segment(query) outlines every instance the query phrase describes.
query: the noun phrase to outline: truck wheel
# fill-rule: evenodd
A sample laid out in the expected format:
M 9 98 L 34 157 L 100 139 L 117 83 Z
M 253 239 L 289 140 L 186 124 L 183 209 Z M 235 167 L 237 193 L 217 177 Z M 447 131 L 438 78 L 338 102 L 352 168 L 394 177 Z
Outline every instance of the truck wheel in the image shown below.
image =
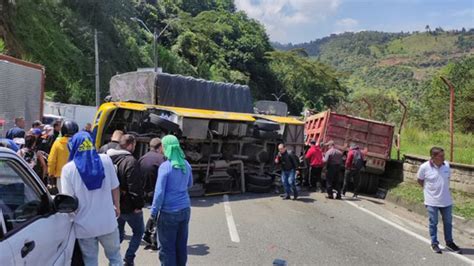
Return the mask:
M 280 125 L 277 123 L 261 119 L 257 119 L 254 123 L 254 124 L 259 130 L 266 131 L 276 131 L 280 130 Z
M 266 175 L 262 176 L 252 175 L 247 175 L 246 177 L 246 181 L 250 184 L 260 186 L 264 186 L 266 187 L 272 185 L 273 181 L 273 178 L 270 176 Z
M 181 130 L 180 129 L 179 125 L 171 121 L 154 114 L 150 113 L 149 116 L 150 123 L 151 123 L 169 132 L 178 132 Z
M 248 185 L 247 183 L 247 190 L 248 192 L 259 193 L 268 193 L 271 189 L 271 185 L 269 186 L 262 186 L 254 185 L 249 183 Z
M 369 180 L 370 176 L 366 173 L 361 173 L 360 175 L 359 188 L 359 192 L 363 192 L 366 193 L 368 192 L 368 188 Z
M 371 175 L 369 180 L 367 192 L 369 194 L 374 194 L 376 193 L 378 188 L 379 180 L 378 176 L 372 175 Z

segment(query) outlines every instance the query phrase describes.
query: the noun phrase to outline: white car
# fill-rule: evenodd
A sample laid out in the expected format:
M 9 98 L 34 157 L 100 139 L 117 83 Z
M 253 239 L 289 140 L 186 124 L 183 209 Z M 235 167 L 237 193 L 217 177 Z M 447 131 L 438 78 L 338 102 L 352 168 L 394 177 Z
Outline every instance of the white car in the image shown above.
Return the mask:
M 74 212 L 78 206 L 77 198 L 66 195 L 56 195 L 53 199 L 37 175 L 27 166 L 26 162 L 9 149 L 0 147 L 0 265 L 4 266 L 11 265 L 71 265 L 75 242 L 72 217 L 68 214 Z

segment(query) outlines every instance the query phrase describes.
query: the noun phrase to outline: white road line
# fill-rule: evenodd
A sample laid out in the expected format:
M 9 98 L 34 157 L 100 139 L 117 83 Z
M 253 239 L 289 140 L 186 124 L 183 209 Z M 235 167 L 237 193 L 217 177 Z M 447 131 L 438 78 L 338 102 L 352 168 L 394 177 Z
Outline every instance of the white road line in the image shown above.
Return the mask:
M 224 207 L 225 211 L 226 218 L 230 236 L 232 242 L 240 243 L 240 240 L 235 223 L 234 219 L 233 218 L 232 211 L 230 206 L 229 199 L 228 195 L 224 195 L 223 198 Z
M 431 240 L 428 239 L 403 227 L 367 209 L 354 203 L 349 201 L 345 201 L 345 202 L 354 207 L 378 219 L 379 220 L 384 222 L 420 240 L 428 244 L 431 244 Z M 448 254 L 452 255 L 463 261 L 472 265 L 474 265 L 474 260 L 472 260 L 462 255 L 456 253 L 450 252 L 448 252 Z M 441 245 L 439 245 L 440 247 L 444 249 L 445 247 Z

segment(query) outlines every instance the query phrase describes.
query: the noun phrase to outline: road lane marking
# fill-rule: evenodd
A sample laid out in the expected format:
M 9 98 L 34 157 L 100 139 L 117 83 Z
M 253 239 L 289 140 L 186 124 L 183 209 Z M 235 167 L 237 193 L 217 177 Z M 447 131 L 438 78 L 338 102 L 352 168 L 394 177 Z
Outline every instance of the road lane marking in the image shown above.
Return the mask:
M 223 198 L 224 207 L 225 211 L 226 218 L 230 236 L 232 242 L 238 243 L 241 241 L 240 240 L 235 223 L 232 213 L 231 207 L 230 206 L 229 199 L 228 195 L 224 195 Z
M 378 219 L 379 220 L 384 222 L 420 240 L 430 245 L 431 245 L 431 240 L 428 239 L 420 235 L 405 228 L 400 225 L 393 222 L 367 209 L 352 202 L 348 201 L 343 201 L 354 207 Z M 474 260 L 472 260 L 462 255 L 456 253 L 450 252 L 446 252 L 469 264 L 474 265 Z M 441 248 L 445 249 L 445 247 L 441 245 L 439 245 Z

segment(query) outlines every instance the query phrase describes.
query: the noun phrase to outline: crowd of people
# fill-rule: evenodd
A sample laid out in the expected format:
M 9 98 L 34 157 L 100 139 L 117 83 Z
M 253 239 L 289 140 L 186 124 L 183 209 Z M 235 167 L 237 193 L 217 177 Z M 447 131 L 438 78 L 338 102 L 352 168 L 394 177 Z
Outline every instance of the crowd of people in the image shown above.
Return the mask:
M 111 141 L 97 151 L 92 137 L 90 124 L 81 130 L 74 121 L 56 121 L 52 126 L 44 125 L 39 121 L 34 122 L 30 130 L 25 131 L 25 119 L 16 118 L 14 127 L 7 131 L 6 138 L 0 138 L 0 145 L 11 149 L 24 159 L 38 175 L 53 194 L 60 193 L 75 196 L 79 203 L 74 219 L 74 227 L 82 255 L 82 259 L 85 265 L 98 265 L 98 243 L 102 245 L 110 265 L 134 265 L 137 250 L 143 240 L 148 244 L 147 249 L 159 250 L 159 258 L 162 265 L 185 265 L 187 261 L 187 244 L 190 215 L 190 201 L 188 190 L 193 184 L 192 170 L 176 137 L 172 135 L 151 139 L 149 143 L 150 151 L 137 160 L 134 155 L 137 142 L 135 136 L 116 130 L 113 134 Z M 124 241 L 126 223 L 133 231 L 125 254 L 120 254 L 120 245 Z M 151 216 L 145 225 L 142 209 L 148 205 L 151 209 Z
M 331 140 L 324 144 L 318 144 L 315 140 L 311 140 L 309 148 L 301 161 L 292 151 L 288 151 L 284 143 L 278 146 L 279 151 L 274 163 L 281 166 L 281 178 L 285 194 L 281 195 L 283 199 L 290 199 L 292 194 L 295 201 L 298 197 L 298 191 L 296 187 L 296 174 L 300 167 L 302 161 L 306 162 L 308 166 L 306 174 L 304 176 L 303 185 L 314 191 L 319 191 L 327 193 L 327 198 L 334 199 L 334 191 L 336 191 L 336 199 L 341 199 L 346 193 L 349 187 L 350 183 L 353 183 L 353 197 L 358 197 L 358 193 L 360 188 L 360 173 L 365 164 L 365 159 L 364 152 L 354 143 L 350 143 L 350 148 L 347 154 L 343 154 L 343 152 L 336 147 L 334 141 Z M 325 168 L 325 179 L 321 178 Z M 343 177 L 340 176 L 342 171 L 344 171 Z
M 188 191 L 193 185 L 192 170 L 176 137 L 172 135 L 150 139 L 149 152 L 138 159 L 134 156 L 137 141 L 134 136 L 117 130 L 113 133 L 111 140 L 97 151 L 91 133 L 92 127 L 89 123 L 82 131 L 74 121 L 57 121 L 52 125 L 44 125 L 39 121 L 35 121 L 29 130 L 25 130 L 25 119 L 15 118 L 15 126 L 8 131 L 5 138 L 0 138 L 0 145 L 16 152 L 38 175 L 52 193 L 62 193 L 75 196 L 79 203 L 74 219 L 74 226 L 83 259 L 85 265 L 98 265 L 98 243 L 102 245 L 110 265 L 134 265 L 136 254 L 142 240 L 148 244 L 147 248 L 159 251 L 159 259 L 162 265 L 187 265 L 187 242 L 191 209 Z M 360 189 L 360 172 L 365 166 L 365 153 L 354 143 L 349 144 L 349 150 L 345 155 L 331 140 L 324 144 L 312 140 L 304 158 L 308 165 L 308 172 L 304 181 L 312 190 L 327 193 L 327 199 L 342 199 L 349 188 L 349 184 L 353 182 L 353 197 L 357 197 Z M 424 189 L 424 197 L 429 216 L 429 229 L 432 240 L 431 250 L 440 254 L 437 237 L 438 212 L 442 215 L 447 248 L 458 253 L 462 252 L 452 240 L 452 201 L 449 189 L 450 168 L 444 157 L 444 150 L 434 146 L 430 152 L 431 160 L 420 166 L 417 180 Z M 281 166 L 281 179 L 284 190 L 283 199 L 298 199 L 296 177 L 301 161 L 292 151 L 287 150 L 285 144 L 280 144 L 274 163 Z M 124 240 L 126 223 L 133 231 L 124 257 L 120 251 L 120 245 Z M 145 224 L 142 208 L 148 205 L 151 210 L 151 216 Z

